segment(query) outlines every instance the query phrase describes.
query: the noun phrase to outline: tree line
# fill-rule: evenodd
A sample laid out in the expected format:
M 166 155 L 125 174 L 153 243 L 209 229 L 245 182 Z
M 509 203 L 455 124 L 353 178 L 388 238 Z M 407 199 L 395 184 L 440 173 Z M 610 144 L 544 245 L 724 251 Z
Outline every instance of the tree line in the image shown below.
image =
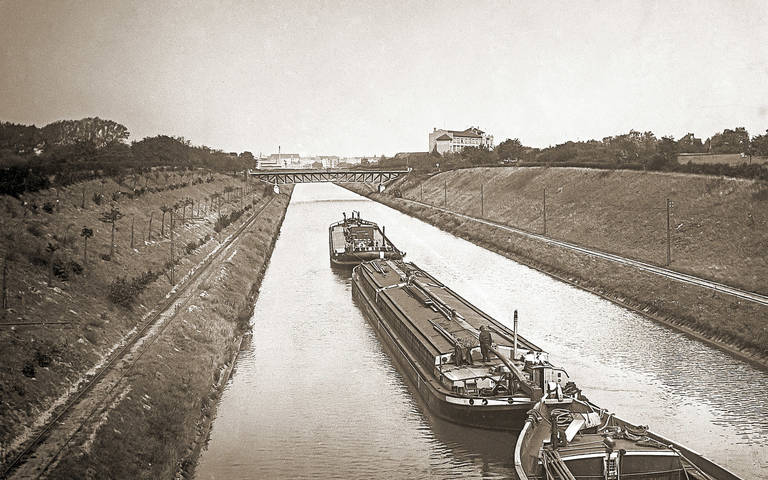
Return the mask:
M 56 185 L 63 186 L 97 177 L 122 175 L 131 172 L 141 173 L 159 167 L 177 169 L 205 168 L 222 172 L 242 170 L 253 165 L 254 157 L 249 151 L 238 154 L 229 153 L 203 146 L 193 146 L 190 141 L 183 138 L 160 135 L 128 143 L 129 132 L 126 127 L 116 122 L 95 117 L 78 120 L 61 120 L 42 127 L 4 122 L 0 122 L 0 194 L 18 196 L 26 191 L 35 191 Z
M 632 129 L 629 133 L 604 138 L 600 140 L 570 141 L 544 148 L 526 146 L 518 138 L 505 140 L 493 148 L 481 147 L 467 147 L 460 152 L 440 154 L 436 151 L 421 153 L 401 154 L 378 161 L 381 166 L 396 168 L 408 166 L 416 170 L 429 171 L 487 165 L 512 164 L 586 166 L 600 168 L 622 168 L 650 170 L 688 171 L 694 173 L 708 173 L 768 179 L 766 169 L 758 165 L 749 165 L 752 156 L 768 156 L 768 130 L 763 134 L 752 137 L 743 126 L 733 129 L 725 129 L 704 140 L 689 133 L 676 140 L 673 136 L 658 137 L 651 131 L 641 132 Z M 677 156 L 681 153 L 743 154 L 745 165 L 680 165 Z

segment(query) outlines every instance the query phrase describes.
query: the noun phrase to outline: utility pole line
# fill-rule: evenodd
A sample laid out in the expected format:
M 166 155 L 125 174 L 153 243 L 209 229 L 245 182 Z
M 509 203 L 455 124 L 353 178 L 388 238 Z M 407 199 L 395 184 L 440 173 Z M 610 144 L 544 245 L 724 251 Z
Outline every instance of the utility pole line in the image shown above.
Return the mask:
M 671 243 L 670 220 L 670 211 L 671 203 L 670 199 L 666 199 L 666 219 L 667 227 L 666 231 L 667 235 L 667 243 L 666 262 L 666 266 L 670 266 L 671 262 Z
M 543 192 L 543 234 L 547 236 L 547 225 L 546 204 L 546 189 L 544 189 Z

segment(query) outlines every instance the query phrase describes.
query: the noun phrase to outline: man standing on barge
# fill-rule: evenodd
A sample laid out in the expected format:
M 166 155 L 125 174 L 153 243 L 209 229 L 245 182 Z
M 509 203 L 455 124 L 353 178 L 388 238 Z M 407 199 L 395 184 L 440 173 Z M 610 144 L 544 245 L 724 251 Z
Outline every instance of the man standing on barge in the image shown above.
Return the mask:
M 490 362 L 489 352 L 492 344 L 492 339 L 491 334 L 487 326 L 483 325 L 480 328 L 479 339 L 483 362 Z

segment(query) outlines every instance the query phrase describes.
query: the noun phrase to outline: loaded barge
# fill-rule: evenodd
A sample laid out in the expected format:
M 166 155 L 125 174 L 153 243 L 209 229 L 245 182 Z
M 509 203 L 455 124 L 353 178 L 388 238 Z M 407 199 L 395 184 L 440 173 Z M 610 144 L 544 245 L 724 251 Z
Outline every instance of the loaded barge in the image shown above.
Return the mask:
M 353 211 L 350 217 L 343 213 L 344 219 L 329 226 L 329 241 L 330 259 L 332 264 L 342 266 L 353 266 L 363 262 L 375 259 L 402 259 L 406 254 L 397 249 L 385 235 L 383 227 L 381 228 L 374 222 L 361 219 L 359 211 Z
M 523 427 L 528 410 L 544 397 L 561 397 L 574 387 L 564 369 L 549 364 L 548 354 L 517 333 L 517 315 L 515 311 L 515 328 L 511 330 L 473 305 L 429 274 L 412 263 L 390 260 L 375 260 L 358 265 L 352 271 L 352 294 L 405 375 L 418 391 L 430 410 L 437 416 L 462 425 L 489 429 L 519 431 Z
M 608 480 L 630 479 L 635 480 L 739 480 L 738 476 L 699 454 L 681 445 L 649 431 L 648 427 L 631 424 L 598 407 L 577 392 L 558 401 L 542 400 L 529 412 L 529 416 L 517 440 L 514 453 L 515 469 L 520 480 L 597 478 Z

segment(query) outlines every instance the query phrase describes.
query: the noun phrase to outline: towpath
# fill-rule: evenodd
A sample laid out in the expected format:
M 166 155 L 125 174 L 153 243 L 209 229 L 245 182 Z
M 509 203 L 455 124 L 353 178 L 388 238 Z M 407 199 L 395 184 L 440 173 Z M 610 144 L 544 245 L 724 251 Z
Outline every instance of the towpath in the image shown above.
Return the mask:
M 677 281 L 694 285 L 730 295 L 762 305 L 768 305 L 768 296 L 763 295 L 673 270 L 636 260 L 570 243 L 492 221 L 460 213 L 441 207 L 432 205 L 416 200 L 401 198 L 403 200 L 464 219 L 510 232 L 546 243 L 579 252 L 588 255 L 635 268 L 639 270 L 666 277 Z

